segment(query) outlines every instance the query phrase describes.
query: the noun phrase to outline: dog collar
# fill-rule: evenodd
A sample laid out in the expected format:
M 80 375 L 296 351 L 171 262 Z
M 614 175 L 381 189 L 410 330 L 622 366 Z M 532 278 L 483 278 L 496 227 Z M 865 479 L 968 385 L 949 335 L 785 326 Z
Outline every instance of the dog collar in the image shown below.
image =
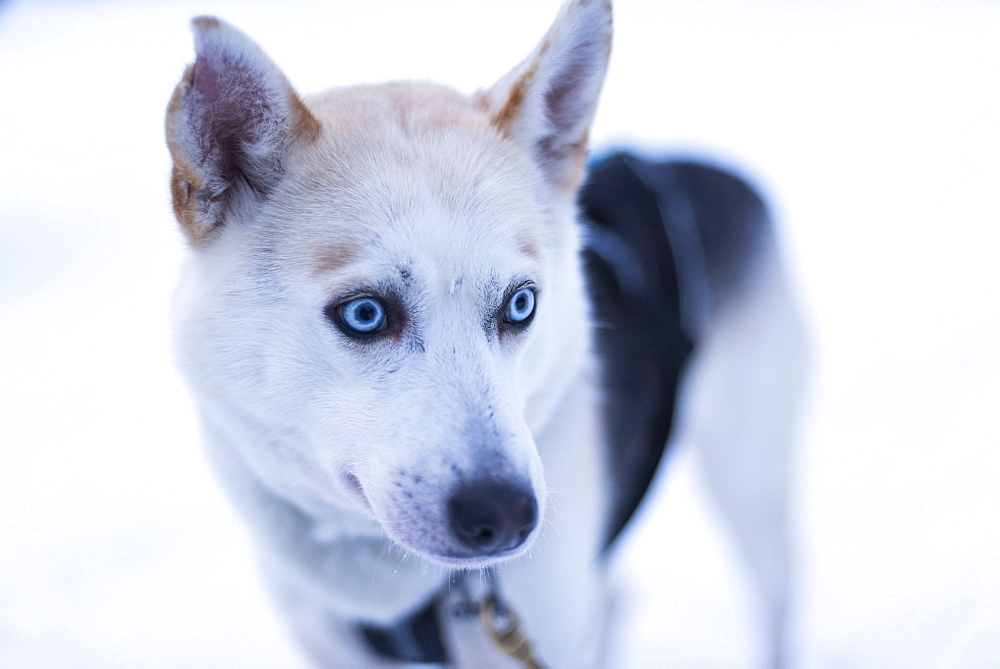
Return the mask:
M 360 633 L 370 650 L 384 659 L 405 662 L 434 663 L 442 664 L 450 662 L 442 640 L 440 621 L 438 619 L 438 612 L 442 607 L 445 592 L 438 592 L 424 607 L 394 624 L 387 626 L 379 626 L 368 624 L 360 624 Z
M 360 625 L 360 632 L 371 650 L 386 660 L 442 664 L 450 661 L 442 639 L 441 618 L 467 619 L 478 618 L 482 622 L 484 629 L 500 652 L 521 663 L 525 669 L 540 669 L 543 665 L 537 660 L 514 612 L 499 595 L 496 572 L 490 568 L 483 573 L 481 592 L 474 595 L 465 572 L 452 572 L 445 586 L 421 609 L 391 626 Z

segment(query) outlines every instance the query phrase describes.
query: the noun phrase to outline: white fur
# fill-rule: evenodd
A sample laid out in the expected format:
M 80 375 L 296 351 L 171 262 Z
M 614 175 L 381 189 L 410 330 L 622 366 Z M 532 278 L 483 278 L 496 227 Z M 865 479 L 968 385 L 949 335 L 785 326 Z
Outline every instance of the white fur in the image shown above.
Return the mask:
M 707 488 L 746 563 L 760 612 L 758 629 L 762 643 L 763 666 L 794 666 L 789 639 L 796 577 L 793 546 L 794 509 L 789 508 L 789 492 L 792 485 L 793 450 L 803 398 L 807 361 L 804 330 L 791 288 L 774 246 L 763 249 L 753 279 L 727 308 L 710 319 L 681 386 L 676 440 L 693 444 Z

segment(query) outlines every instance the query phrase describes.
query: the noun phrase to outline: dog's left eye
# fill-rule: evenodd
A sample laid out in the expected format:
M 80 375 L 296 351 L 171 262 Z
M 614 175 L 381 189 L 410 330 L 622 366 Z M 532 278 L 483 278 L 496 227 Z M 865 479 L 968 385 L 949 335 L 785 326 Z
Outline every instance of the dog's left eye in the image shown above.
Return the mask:
M 527 324 L 533 316 L 535 308 L 535 290 L 531 287 L 524 287 L 517 291 L 509 300 L 506 306 L 504 316 L 504 320 L 511 324 L 520 325 Z
M 349 301 L 339 306 L 337 310 L 338 320 L 342 327 L 348 334 L 359 335 L 370 335 L 385 329 L 387 324 L 386 309 L 380 301 L 370 297 L 361 297 Z

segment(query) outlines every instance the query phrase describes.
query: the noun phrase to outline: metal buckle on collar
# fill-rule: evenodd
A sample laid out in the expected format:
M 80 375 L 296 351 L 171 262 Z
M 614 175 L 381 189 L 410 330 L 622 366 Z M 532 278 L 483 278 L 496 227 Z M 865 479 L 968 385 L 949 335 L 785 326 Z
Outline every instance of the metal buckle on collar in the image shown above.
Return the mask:
M 453 605 L 452 612 L 454 616 L 462 619 L 479 618 L 486 633 L 500 651 L 505 655 L 520 662 L 525 669 L 540 669 L 544 666 L 536 657 L 529 641 L 523 632 L 518 618 L 514 612 L 500 597 L 497 586 L 497 577 L 494 570 L 488 569 L 484 575 L 486 583 L 484 591 L 479 601 L 471 595 L 470 587 L 464 572 L 456 574 L 453 582 L 458 587 L 458 601 Z
M 391 660 L 441 665 L 449 662 L 439 626 L 438 612 L 449 611 L 452 617 L 463 620 L 477 619 L 500 652 L 517 661 L 526 669 L 541 669 L 544 665 L 537 659 L 515 613 L 499 594 L 496 574 L 493 569 L 485 569 L 476 594 L 466 572 L 454 572 L 444 589 L 420 610 L 393 625 L 388 626 L 360 625 L 360 631 L 370 649 L 385 659 Z

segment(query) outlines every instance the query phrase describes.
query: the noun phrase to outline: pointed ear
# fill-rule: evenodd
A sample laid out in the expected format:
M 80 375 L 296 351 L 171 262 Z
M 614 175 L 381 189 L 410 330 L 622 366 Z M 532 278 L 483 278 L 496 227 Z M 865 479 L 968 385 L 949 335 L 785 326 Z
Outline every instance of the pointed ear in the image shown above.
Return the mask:
M 174 162 L 171 188 L 175 213 L 190 242 L 197 247 L 205 245 L 233 211 L 267 195 L 281 176 L 283 159 L 294 143 L 314 141 L 320 131 L 320 125 L 300 100 L 283 74 L 257 45 L 242 33 L 216 18 L 200 17 L 192 21 L 196 54 L 195 63 L 188 67 L 169 104 L 166 117 L 167 142 Z
M 589 129 L 606 71 L 612 36 L 612 12 L 610 0 L 567 0 L 544 38 L 529 57 L 484 94 L 494 124 L 504 133 L 531 151 L 551 183 L 564 189 L 574 189 L 583 175 Z

